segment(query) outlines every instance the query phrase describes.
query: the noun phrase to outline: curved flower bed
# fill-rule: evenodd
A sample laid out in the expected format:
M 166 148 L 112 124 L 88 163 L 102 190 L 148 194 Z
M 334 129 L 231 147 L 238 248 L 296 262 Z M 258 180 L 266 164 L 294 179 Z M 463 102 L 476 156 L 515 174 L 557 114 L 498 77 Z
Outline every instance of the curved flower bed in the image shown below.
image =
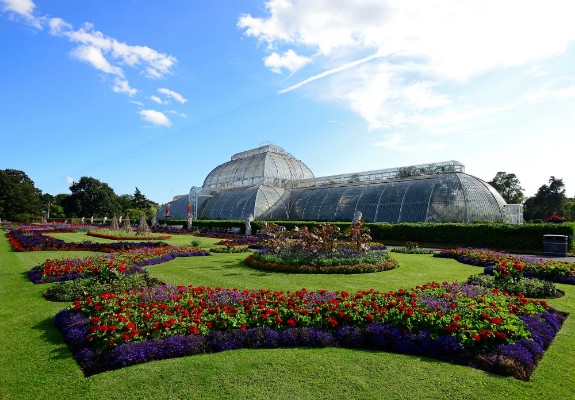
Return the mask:
M 42 251 L 51 250 L 74 251 L 85 251 L 114 252 L 138 248 L 161 247 L 165 247 L 169 245 L 164 242 L 141 242 L 131 243 L 127 242 L 107 243 L 96 243 L 88 241 L 80 242 L 68 242 L 45 235 L 39 232 L 34 232 L 28 233 L 21 230 L 13 230 L 5 232 L 14 251 Z
M 385 293 L 372 290 L 354 293 L 324 291 L 272 292 L 268 290 L 245 290 L 197 287 L 159 287 L 138 292 L 133 291 L 119 296 L 109 294 L 74 302 L 73 306 L 59 313 L 55 319 L 77 361 L 87 375 L 151 360 L 239 348 L 302 346 L 334 346 L 374 349 L 427 356 L 451 361 L 527 380 L 566 317 L 551 309 L 544 303 L 464 284 L 432 282 L 412 289 Z
M 103 275 L 119 273 L 125 274 L 144 273 L 142 267 L 166 262 L 178 257 L 207 256 L 208 252 L 189 246 L 175 247 L 145 248 L 116 253 L 80 258 L 48 259 L 42 264 L 33 268 L 29 273 L 29 277 L 35 284 L 42 283 L 57 282 Z
M 230 246 L 244 246 L 253 245 L 261 241 L 261 238 L 253 236 L 245 236 L 241 237 L 232 239 L 225 239 L 215 243 L 215 245 Z
M 272 253 L 265 248 L 247 257 L 244 261 L 245 264 L 256 269 L 279 272 L 298 273 L 313 273 L 348 274 L 382 272 L 400 267 L 395 259 L 391 257 L 387 251 L 383 250 L 372 250 L 365 252 L 360 252 L 342 248 L 328 253 L 318 253 L 311 256 L 306 255 L 296 249 L 292 249 L 288 248 L 283 251 Z
M 115 240 L 140 240 L 138 241 L 145 240 L 164 240 L 172 238 L 170 235 L 161 235 L 156 236 L 146 235 L 142 236 L 132 235 L 114 235 L 108 234 L 92 231 L 88 231 L 87 234 L 89 236 L 97 237 Z
M 443 249 L 440 253 L 433 255 L 436 257 L 453 258 L 462 263 L 478 266 L 485 267 L 485 272 L 491 274 L 495 271 L 506 273 L 503 270 L 510 265 L 517 265 L 524 277 L 534 277 L 559 283 L 570 284 L 575 284 L 575 263 L 543 259 L 541 258 L 529 256 L 516 256 L 505 253 L 487 249 L 459 248 L 453 248 L 451 249 Z

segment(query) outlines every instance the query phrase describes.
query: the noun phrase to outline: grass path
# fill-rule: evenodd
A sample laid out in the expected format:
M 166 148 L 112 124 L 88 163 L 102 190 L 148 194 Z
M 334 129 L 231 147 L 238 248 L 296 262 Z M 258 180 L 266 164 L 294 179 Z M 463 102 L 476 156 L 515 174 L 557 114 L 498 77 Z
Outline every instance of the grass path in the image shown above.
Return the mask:
M 0 239 L 0 399 L 328 399 L 567 399 L 574 399 L 575 377 L 575 313 L 570 316 L 528 383 L 426 358 L 370 351 L 338 349 L 298 349 L 240 350 L 153 362 L 84 378 L 51 320 L 53 315 L 67 304 L 47 302 L 41 295 L 51 285 L 33 285 L 26 277 L 27 270 L 51 257 L 77 257 L 89 253 L 79 252 L 40 252 L 16 253 L 11 251 L 6 238 Z M 224 254 L 188 259 L 179 258 L 167 263 L 149 267 L 151 275 L 170 283 L 246 288 L 266 288 L 279 290 L 314 289 L 318 288 L 352 290 L 372 288 L 384 291 L 413 286 L 432 280 L 463 280 L 471 274 L 480 272 L 478 268 L 460 264 L 453 260 L 437 259 L 423 255 L 407 255 L 392 253 L 400 263 L 400 269 L 374 274 L 356 275 L 309 275 L 275 274 L 249 269 L 240 262 L 246 254 Z M 565 297 L 549 302 L 563 311 L 575 312 L 575 286 L 557 285 L 567 293 Z M 190 236 L 171 239 L 179 244 L 189 244 Z M 201 239 L 209 247 L 214 240 Z

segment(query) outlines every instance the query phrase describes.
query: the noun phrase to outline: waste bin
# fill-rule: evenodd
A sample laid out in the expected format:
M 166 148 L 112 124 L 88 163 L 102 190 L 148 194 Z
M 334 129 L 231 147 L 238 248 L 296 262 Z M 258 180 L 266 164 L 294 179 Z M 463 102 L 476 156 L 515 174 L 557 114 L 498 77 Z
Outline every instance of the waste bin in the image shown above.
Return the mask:
M 568 241 L 568 237 L 564 235 L 558 235 L 548 234 L 543 236 L 543 248 L 545 256 L 566 257 L 567 253 Z

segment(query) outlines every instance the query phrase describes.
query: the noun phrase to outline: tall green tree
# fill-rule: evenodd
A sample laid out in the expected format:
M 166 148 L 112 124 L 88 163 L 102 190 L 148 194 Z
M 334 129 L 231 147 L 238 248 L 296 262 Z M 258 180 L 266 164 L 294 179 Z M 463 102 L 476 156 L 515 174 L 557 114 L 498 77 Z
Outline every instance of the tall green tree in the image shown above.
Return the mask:
M 551 175 L 548 185 L 542 185 L 534 197 L 528 199 L 525 203 L 525 208 L 524 219 L 529 220 L 538 219 L 545 220 L 552 215 L 559 215 L 564 216 L 566 212 L 566 203 L 565 186 L 562 179 L 558 179 Z
M 495 176 L 489 183 L 492 186 L 499 192 L 505 201 L 509 204 L 522 204 L 524 197 L 524 190 L 521 186 L 520 182 L 516 175 L 512 173 L 507 173 L 503 171 L 499 171 Z
M 0 218 L 9 220 L 26 221 L 41 216 L 42 207 L 41 200 L 41 191 L 35 187 L 34 183 L 23 171 L 11 169 L 0 170 Z
M 109 185 L 91 177 L 82 177 L 79 182 L 74 182 L 70 187 L 71 195 L 64 200 L 64 207 L 66 215 L 72 217 L 88 217 L 93 216 L 102 217 L 106 216 L 110 217 L 117 214 L 121 211 L 117 196 L 114 191 Z

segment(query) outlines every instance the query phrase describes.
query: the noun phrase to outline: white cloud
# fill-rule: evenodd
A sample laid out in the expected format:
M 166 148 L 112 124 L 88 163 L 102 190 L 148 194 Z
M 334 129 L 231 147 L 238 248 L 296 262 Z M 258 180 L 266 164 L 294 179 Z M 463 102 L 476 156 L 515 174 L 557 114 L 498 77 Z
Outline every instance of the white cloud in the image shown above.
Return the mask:
M 79 49 L 83 48 L 98 49 L 101 54 L 116 62 L 133 67 L 142 67 L 142 72 L 149 77 L 156 78 L 160 78 L 171 72 L 171 68 L 176 64 L 176 58 L 170 55 L 158 52 L 146 46 L 135 46 L 120 42 L 113 38 L 105 36 L 103 33 L 95 30 L 92 24 L 86 24 L 78 30 L 74 30 L 71 25 L 59 18 L 54 18 L 49 21 L 50 33 L 57 36 L 62 36 L 67 38 L 72 42 L 79 43 Z
M 153 101 L 158 104 L 162 104 L 164 103 L 162 99 L 157 96 L 153 95 L 149 98 Z
M 188 101 L 182 95 L 172 90 L 165 88 L 159 88 L 158 91 L 159 93 L 163 94 L 169 98 L 173 99 L 178 102 L 182 104 L 186 103 Z
M 70 185 L 74 183 L 76 180 L 73 178 L 69 176 L 66 176 L 64 179 L 66 183 Z
M 42 18 L 37 18 L 34 14 L 34 10 L 36 7 L 35 3 L 31 0 L 0 0 L 0 10 L 6 12 L 13 13 L 25 20 L 33 26 L 38 29 L 42 29 Z
M 157 126 L 166 126 L 168 127 L 172 125 L 172 123 L 167 116 L 163 113 L 159 111 L 148 109 L 139 111 L 140 117 L 144 120 L 153 124 Z
M 86 62 L 90 64 L 95 68 L 103 72 L 123 77 L 124 73 L 120 67 L 112 66 L 104 56 L 100 48 L 92 46 L 79 46 L 72 51 L 71 55 L 79 60 Z
M 575 85 L 571 84 L 572 85 L 563 86 L 555 82 L 550 82 L 538 88 L 531 88 L 523 95 L 522 99 L 531 103 L 537 103 L 547 101 L 563 101 L 571 98 L 575 98 Z
M 282 69 L 288 69 L 292 74 L 304 66 L 312 61 L 311 58 L 299 55 L 291 49 L 289 49 L 281 55 L 278 53 L 274 52 L 265 58 L 264 61 L 265 66 L 275 73 L 281 74 Z
M 287 52 L 313 54 L 304 65 L 294 65 L 301 73 L 311 62 L 322 71 L 277 92 L 283 93 L 302 88 L 312 82 L 317 82 L 305 92 L 323 101 L 337 102 L 361 116 L 372 129 L 393 129 L 428 120 L 430 112 L 438 114 L 447 111 L 469 113 L 449 95 L 455 87 L 463 97 L 472 94 L 464 88 L 490 73 L 517 66 L 532 67 L 528 79 L 540 78 L 546 71 L 534 66 L 549 58 L 564 54 L 575 41 L 575 25 L 572 21 L 575 5 L 571 0 L 551 0 L 542 7 L 540 2 L 534 0 L 501 2 L 480 0 L 434 0 L 414 2 L 395 0 L 268 0 L 265 4 L 266 11 L 262 16 L 242 15 L 237 24 L 244 34 L 266 44 L 264 64 L 276 73 L 289 67 Z M 571 89 L 552 92 L 555 97 L 571 97 Z M 527 97 L 532 100 L 551 93 L 530 92 Z M 477 86 L 474 91 L 490 90 Z
M 124 93 L 131 97 L 135 96 L 137 94 L 138 90 L 134 88 L 130 87 L 129 83 L 125 80 L 124 79 L 116 78 L 114 82 L 114 84 L 113 91 L 117 93 Z

